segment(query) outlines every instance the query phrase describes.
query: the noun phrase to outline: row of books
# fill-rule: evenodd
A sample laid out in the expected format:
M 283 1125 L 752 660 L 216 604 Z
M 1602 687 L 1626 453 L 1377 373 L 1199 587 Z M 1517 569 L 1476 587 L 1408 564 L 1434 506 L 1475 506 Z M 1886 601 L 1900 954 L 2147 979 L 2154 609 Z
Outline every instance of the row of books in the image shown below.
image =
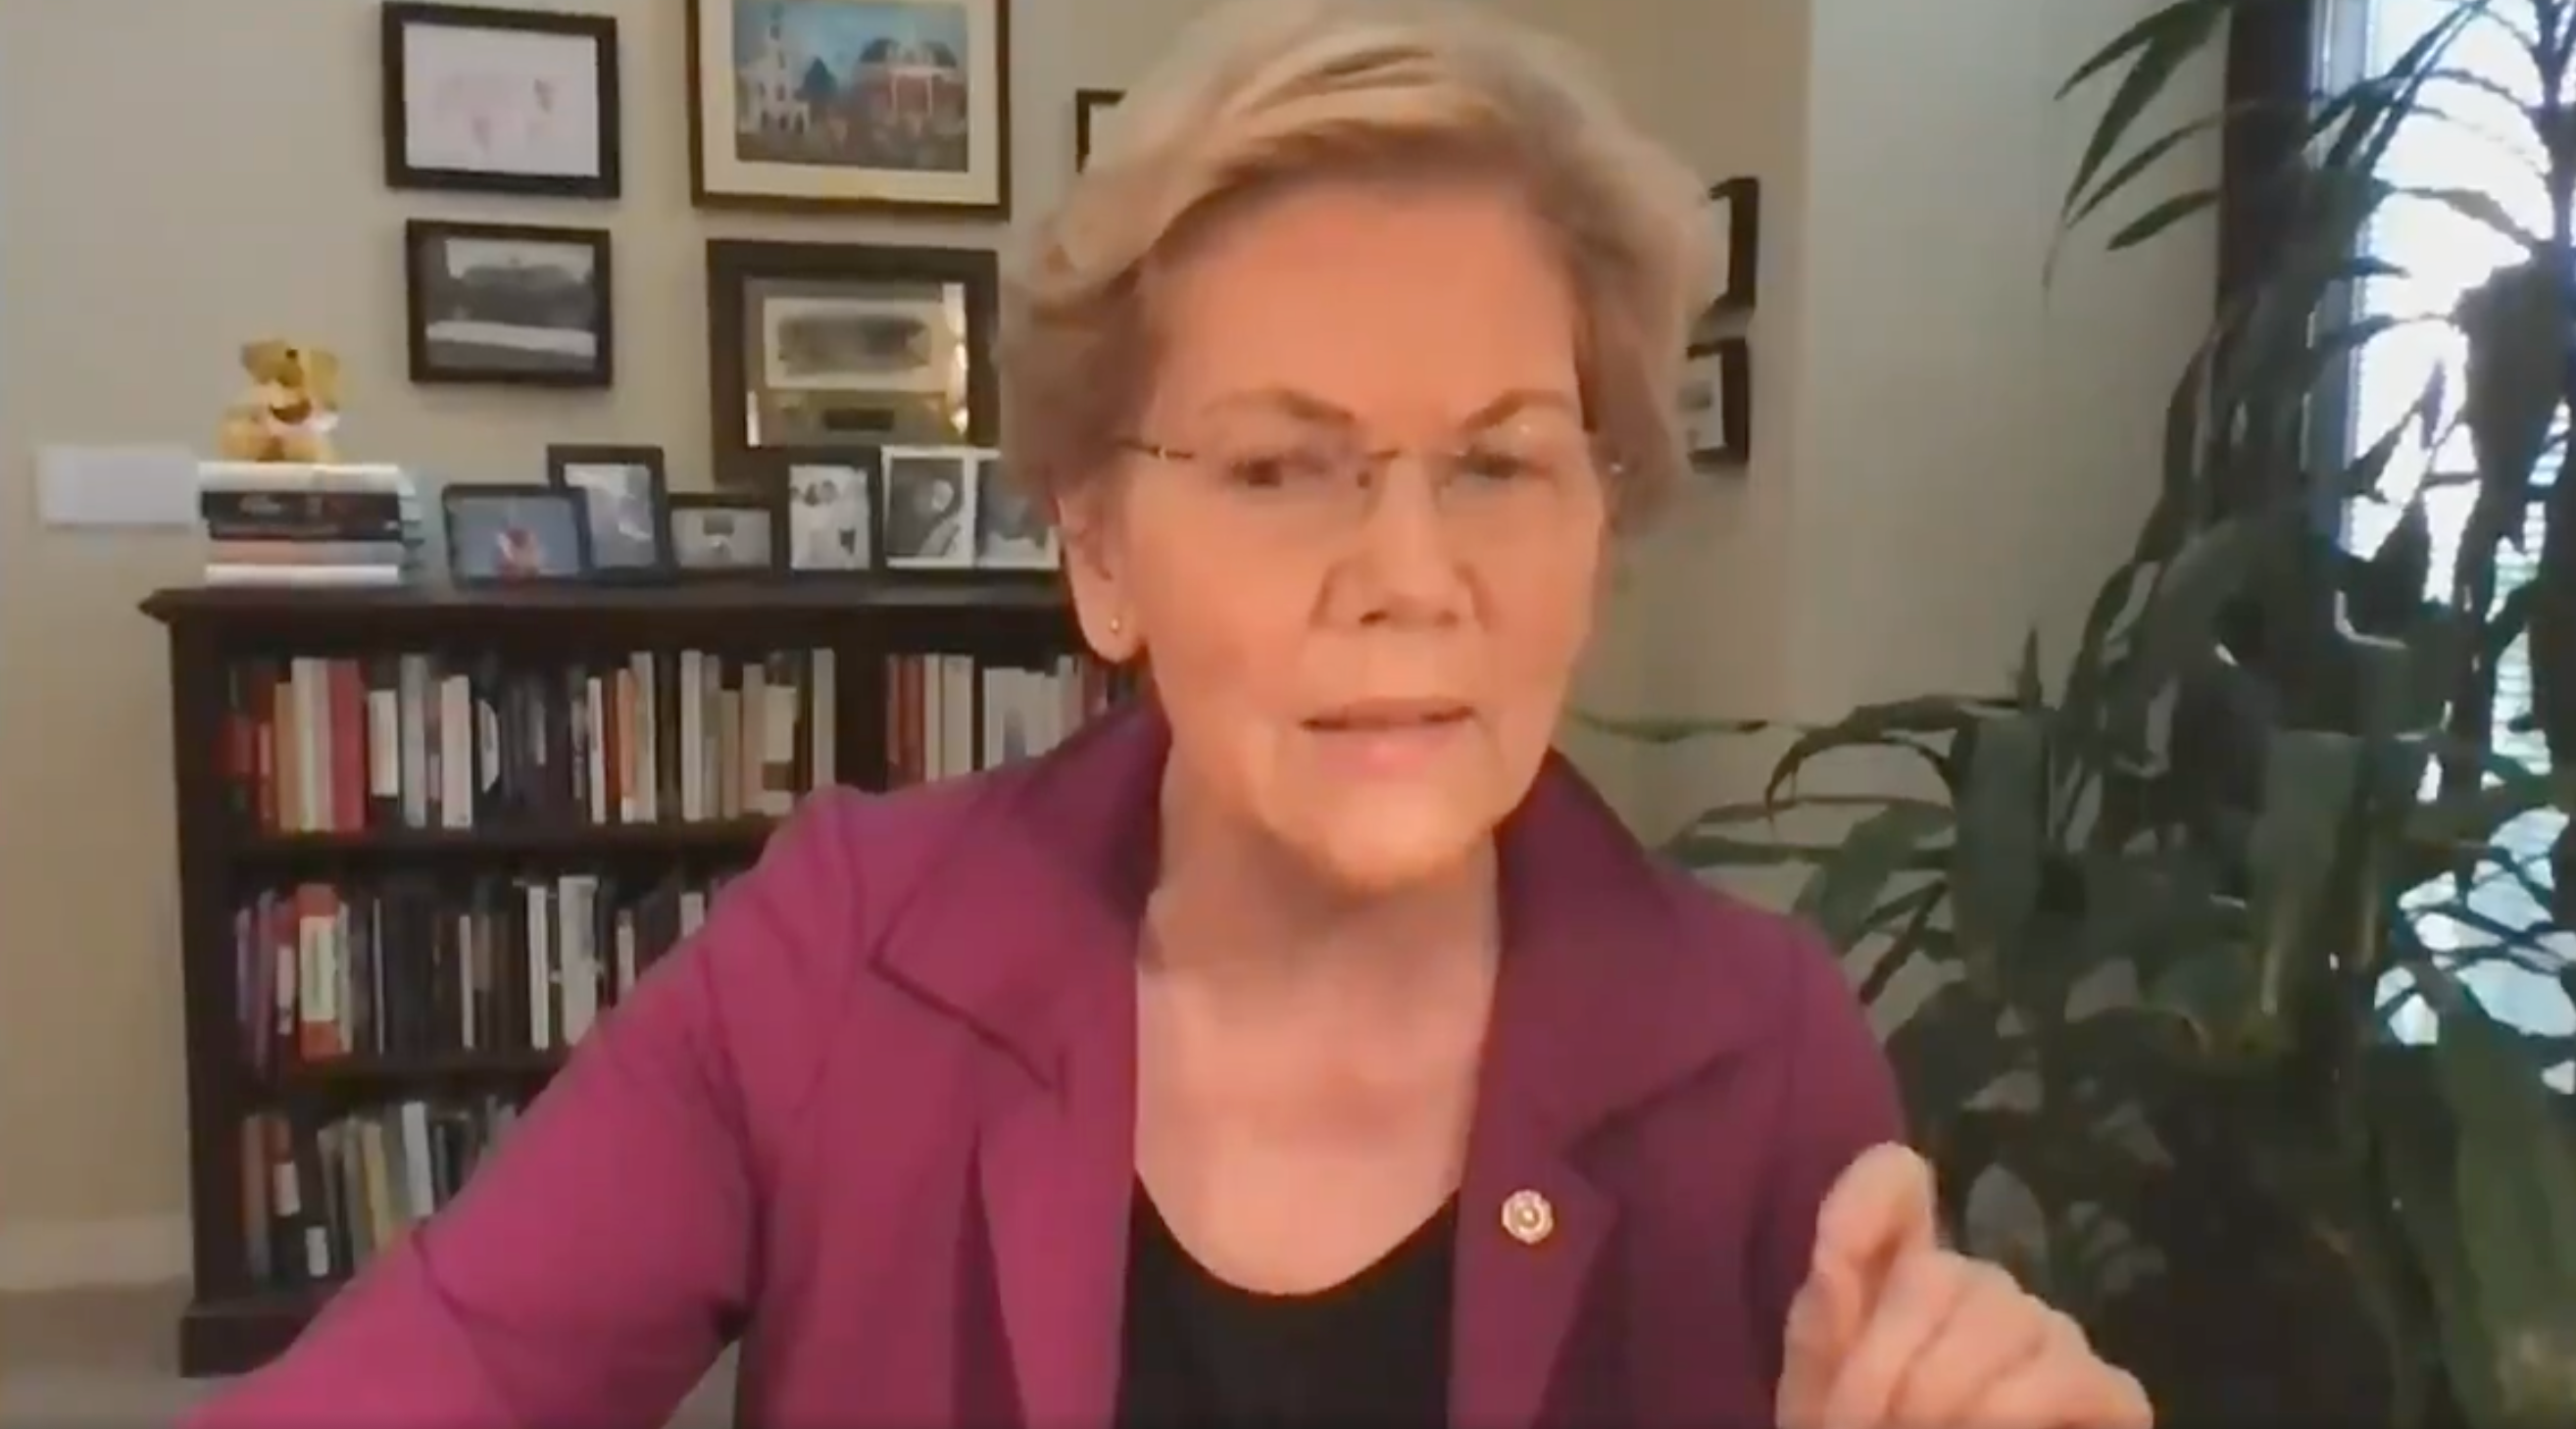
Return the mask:
M 1123 677 L 1108 665 L 1078 656 L 1062 657 L 1039 668 L 986 664 L 962 654 L 914 654 L 889 657 L 885 682 L 887 698 L 885 765 L 890 783 L 896 787 L 968 774 L 1046 752 L 1126 693 Z
M 420 494 L 411 474 L 393 465 L 201 462 L 198 471 L 199 507 L 206 540 L 205 580 L 211 585 L 288 585 L 304 587 L 375 587 L 399 585 L 418 576 L 423 530 Z
M 820 648 L 749 655 L 689 649 L 534 663 L 491 653 L 460 657 L 421 652 L 359 657 L 303 656 L 242 660 L 228 667 L 221 776 L 234 815 L 265 834 L 342 834 L 384 830 L 592 827 L 785 816 L 804 793 L 842 781 L 839 653 Z M 953 776 L 1045 751 L 1114 697 L 1117 682 L 1099 663 L 1069 656 L 1037 668 L 988 664 L 962 654 L 888 656 L 884 673 L 885 776 L 895 785 Z
M 512 1128 L 524 1105 L 518 1097 L 486 1096 L 439 1100 L 412 1098 L 307 1122 L 276 1111 L 254 1113 L 240 1124 L 245 1269 L 255 1285 L 278 1288 L 327 1284 L 347 1278 L 454 1197 L 483 1157 Z
M 219 765 L 234 812 L 264 832 L 347 833 L 371 830 L 627 824 L 785 815 L 801 792 L 837 781 L 836 652 L 824 649 L 741 655 L 698 650 L 638 651 L 619 657 L 530 663 L 490 653 L 460 657 L 421 652 L 354 657 L 306 656 L 242 660 L 227 668 L 225 738 Z
M 307 1068 L 371 1063 L 398 1068 L 460 1055 L 554 1053 L 574 1046 L 665 952 L 698 927 L 729 874 L 668 872 L 631 881 L 587 872 L 442 880 L 407 874 L 366 881 L 306 882 L 256 893 L 238 904 L 233 918 L 235 1006 L 243 1056 L 256 1077 L 279 1078 Z

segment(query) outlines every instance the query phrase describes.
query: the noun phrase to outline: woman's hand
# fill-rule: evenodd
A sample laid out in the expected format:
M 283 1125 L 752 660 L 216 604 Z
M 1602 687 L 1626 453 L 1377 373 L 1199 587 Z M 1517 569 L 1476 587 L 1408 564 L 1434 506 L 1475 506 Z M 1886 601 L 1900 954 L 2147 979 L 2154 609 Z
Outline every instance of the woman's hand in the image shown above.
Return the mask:
M 2074 1321 L 2024 1292 L 2005 1270 L 1949 1252 L 1938 1242 L 1933 1177 L 1921 1157 L 1892 1143 L 1868 1150 L 1839 1178 L 1821 1206 L 1809 1277 L 1790 1305 L 1775 1416 L 1783 1429 L 2149 1429 L 2153 1413 L 2136 1379 L 2097 1357 Z

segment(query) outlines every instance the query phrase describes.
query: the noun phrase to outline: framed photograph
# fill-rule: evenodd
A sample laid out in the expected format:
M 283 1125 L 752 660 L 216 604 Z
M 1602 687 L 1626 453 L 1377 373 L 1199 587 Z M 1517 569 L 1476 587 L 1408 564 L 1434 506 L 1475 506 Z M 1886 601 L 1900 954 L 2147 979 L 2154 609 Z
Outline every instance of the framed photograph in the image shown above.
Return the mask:
M 620 114 L 617 28 L 612 17 L 446 4 L 397 2 L 383 6 L 381 44 L 385 183 L 391 188 L 610 199 L 620 194 Z
M 582 504 L 591 571 L 595 576 L 641 578 L 662 574 L 671 567 L 665 455 L 658 447 L 555 445 L 546 450 L 548 485 L 574 494 Z
M 700 207 L 823 210 L 890 210 L 985 218 L 1006 217 L 1009 198 L 1008 0 L 688 0 L 689 80 L 693 198 Z
M 1703 469 L 1739 466 L 1749 460 L 1751 441 L 1751 383 L 1749 342 L 1739 337 L 1694 344 L 1688 355 L 1682 405 L 1690 464 Z
M 1745 313 L 1755 306 L 1759 256 L 1761 184 L 1756 177 L 1740 177 L 1724 181 L 1711 189 L 1708 204 L 1718 239 L 1715 271 L 1710 275 L 1709 290 L 1715 295 L 1704 321 Z
M 675 568 L 684 575 L 704 577 L 755 577 L 771 575 L 778 569 L 779 507 L 774 501 L 726 495 L 693 492 L 673 494 L 668 500 Z
M 1086 88 L 1075 92 L 1075 138 L 1077 171 L 1086 167 L 1090 156 L 1124 96 L 1121 90 Z
M 882 525 L 886 566 L 894 570 L 970 569 L 974 564 L 976 469 L 982 454 L 974 448 L 894 446 L 883 450 L 884 519 Z
M 708 244 L 712 424 L 718 480 L 728 485 L 768 479 L 775 468 L 745 459 L 750 453 L 813 447 L 980 444 L 991 441 L 997 392 L 991 354 L 997 302 L 996 257 L 989 251 L 720 240 Z
M 1008 479 L 1000 453 L 987 450 L 976 452 L 971 469 L 971 508 L 974 518 L 973 565 L 982 570 L 1057 570 L 1062 566 L 1058 532 L 1043 504 Z
M 847 451 L 801 453 L 787 461 L 783 483 L 787 569 L 798 574 L 844 574 L 865 572 L 874 568 L 882 457 L 876 448 L 858 448 Z
M 589 570 L 589 556 L 581 506 L 572 492 L 543 485 L 450 486 L 440 494 L 450 576 L 460 586 L 581 580 Z
M 580 388 L 608 387 L 614 376 L 613 290 L 610 239 L 606 230 L 414 220 L 405 229 L 409 370 L 415 384 L 487 384 Z

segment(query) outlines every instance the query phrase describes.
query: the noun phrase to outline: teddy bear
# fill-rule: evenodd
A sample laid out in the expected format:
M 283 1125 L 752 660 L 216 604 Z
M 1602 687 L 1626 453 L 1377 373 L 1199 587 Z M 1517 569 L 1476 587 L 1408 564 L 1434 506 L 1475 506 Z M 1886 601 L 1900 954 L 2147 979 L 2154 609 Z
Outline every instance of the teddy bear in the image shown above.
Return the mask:
M 331 433 L 339 418 L 339 359 L 328 350 L 281 339 L 265 339 L 244 344 L 239 360 L 251 379 L 251 388 L 243 399 L 227 410 L 218 435 L 219 455 L 228 460 L 258 462 L 327 463 L 337 459 Z

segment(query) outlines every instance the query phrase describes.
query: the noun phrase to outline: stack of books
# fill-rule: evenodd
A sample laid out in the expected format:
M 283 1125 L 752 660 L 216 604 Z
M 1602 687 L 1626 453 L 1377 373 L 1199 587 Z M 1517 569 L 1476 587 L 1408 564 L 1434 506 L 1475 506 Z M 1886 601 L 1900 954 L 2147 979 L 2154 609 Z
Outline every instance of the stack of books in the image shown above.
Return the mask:
M 423 547 L 420 502 L 416 484 L 404 469 L 392 465 L 206 462 L 199 467 L 199 504 L 208 544 L 204 580 L 213 585 L 396 586 L 418 577 Z

